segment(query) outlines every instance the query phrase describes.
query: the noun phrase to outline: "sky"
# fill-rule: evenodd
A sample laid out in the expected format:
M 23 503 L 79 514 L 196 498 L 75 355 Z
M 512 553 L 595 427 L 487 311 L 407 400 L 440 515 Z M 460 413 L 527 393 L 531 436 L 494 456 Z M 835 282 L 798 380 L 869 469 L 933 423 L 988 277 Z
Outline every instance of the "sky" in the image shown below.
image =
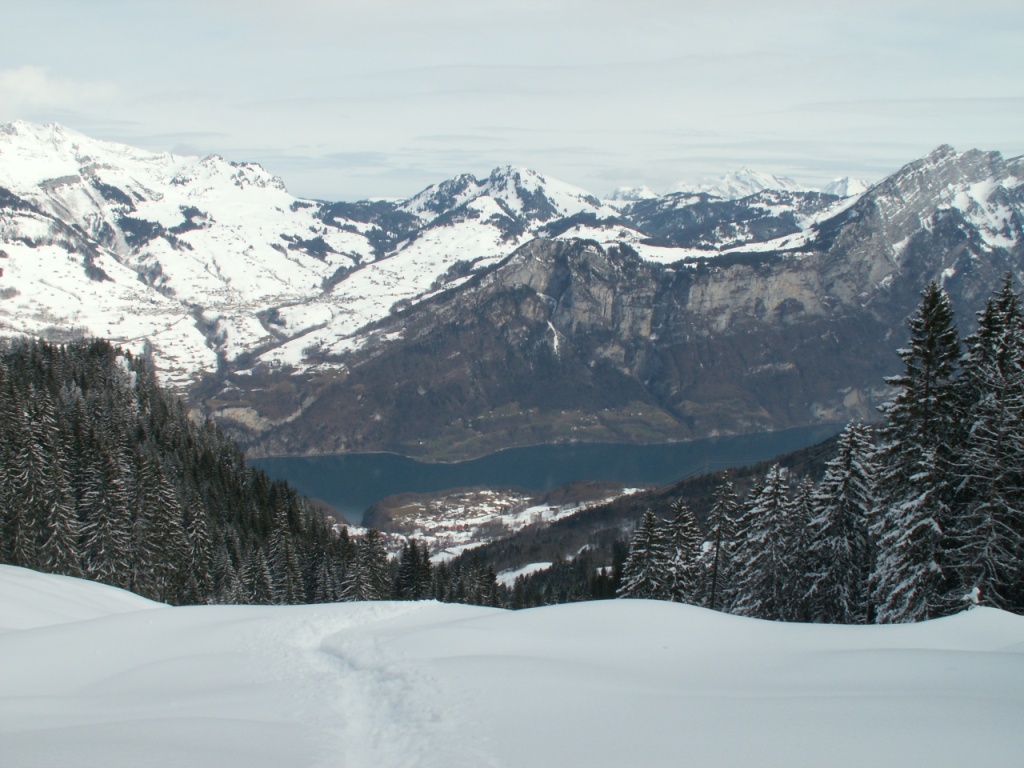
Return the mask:
M 432 0 L 23 0 L 6 4 L 0 32 L 0 121 L 57 122 L 89 135 L 155 150 L 260 162 L 299 196 L 336 200 L 410 196 L 430 184 L 465 172 L 482 176 L 498 165 L 522 165 L 604 196 L 619 186 L 647 185 L 660 192 L 747 167 L 817 186 L 847 175 L 873 182 L 943 143 L 1024 155 L 1024 2 L 1001 0 L 859 1 L 855 3 L 658 0 Z

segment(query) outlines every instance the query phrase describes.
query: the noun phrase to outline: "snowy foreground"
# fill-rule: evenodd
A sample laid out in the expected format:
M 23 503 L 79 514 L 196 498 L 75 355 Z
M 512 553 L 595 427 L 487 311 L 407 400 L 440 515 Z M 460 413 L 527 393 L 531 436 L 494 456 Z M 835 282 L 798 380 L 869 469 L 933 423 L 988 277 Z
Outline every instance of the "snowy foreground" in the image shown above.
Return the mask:
M 132 766 L 334 766 L 356 768 L 383 766 L 617 766 L 876 766 L 1019 766 L 1024 749 L 1024 618 L 987 609 L 919 625 L 851 628 L 777 624 L 722 615 L 687 606 L 643 601 L 607 601 L 514 612 L 434 603 L 375 603 L 301 607 L 222 607 L 168 608 L 105 586 L 0 565 L 0 766 Z

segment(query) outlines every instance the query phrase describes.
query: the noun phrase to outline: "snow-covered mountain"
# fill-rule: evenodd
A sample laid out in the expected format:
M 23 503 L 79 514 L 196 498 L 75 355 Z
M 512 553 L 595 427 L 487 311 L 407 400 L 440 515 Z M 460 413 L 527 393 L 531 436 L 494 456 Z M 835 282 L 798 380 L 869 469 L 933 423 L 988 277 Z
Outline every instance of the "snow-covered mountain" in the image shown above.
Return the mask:
M 871 186 L 868 182 L 858 179 L 854 179 L 848 176 L 835 179 L 824 186 L 820 191 L 824 194 L 833 195 L 843 198 L 862 195 Z
M 736 171 L 729 172 L 717 179 L 698 183 L 678 182 L 669 192 L 676 193 L 703 193 L 727 200 L 736 200 L 766 190 L 797 192 L 814 191 L 788 177 L 775 175 L 746 168 L 742 168 Z
M 39 126 L 18 122 L 0 127 L 0 246 L 3 256 L 1 319 L 9 332 L 43 333 L 78 330 L 135 344 L 145 341 L 169 377 L 180 381 L 216 367 L 219 356 L 229 359 L 275 341 L 278 335 L 265 316 L 277 306 L 306 302 L 322 293 L 325 282 L 371 257 L 373 249 L 357 223 L 328 224 L 318 218 L 320 204 L 291 197 L 280 180 L 256 165 L 231 163 L 218 156 L 199 158 L 150 153 L 121 145 L 93 140 L 59 125 Z
M 206 606 L 170 608 L 94 583 L 0 565 L 0 742 L 5 765 L 33 768 L 73 765 L 135 768 L 141 764 L 218 768 L 339 765 L 372 767 L 521 768 L 561 765 L 666 767 L 690 760 L 706 766 L 761 766 L 765 768 L 955 766 L 1016 767 L 1024 744 L 1018 716 L 1024 704 L 1024 618 L 985 607 L 919 625 L 851 626 L 784 624 L 730 616 L 676 603 L 635 600 L 598 601 L 516 611 L 429 602 L 342 603 L 313 606 Z
M 661 196 L 645 184 L 638 186 L 628 186 L 620 187 L 604 198 L 605 202 L 617 208 L 621 207 L 625 203 L 651 199 Z
M 645 230 L 583 190 L 526 169 L 502 166 L 482 180 L 467 174 L 433 185 L 406 201 L 333 204 L 294 198 L 279 179 L 257 165 L 233 163 L 217 156 L 183 157 L 99 141 L 58 125 L 40 126 L 18 121 L 0 128 L 0 297 L 0 331 L 48 335 L 95 334 L 151 351 L 168 381 L 182 385 L 240 358 L 302 368 L 310 357 L 341 356 L 365 343 L 355 333 L 399 307 L 458 285 L 537 236 L 594 239 L 603 244 L 628 243 L 649 259 L 669 261 L 757 241 L 784 231 L 789 234 L 808 222 L 798 203 L 783 229 L 741 225 L 741 232 L 716 230 L 665 243 L 658 225 Z M 731 190 L 793 187 L 789 180 L 745 172 L 725 177 Z M 628 195 L 675 213 L 707 197 L 674 195 L 660 200 L 643 188 Z M 787 202 L 754 200 L 755 218 L 780 218 Z M 697 208 L 674 217 L 680 227 Z
M 432 442 L 431 430 L 465 429 L 474 435 L 459 450 L 470 451 L 482 429 L 506 435 L 500 447 L 564 434 L 591 439 L 675 439 L 742 430 L 773 429 L 869 411 L 884 365 L 873 357 L 854 372 L 838 357 L 828 371 L 812 358 L 787 359 L 808 345 L 802 323 L 815 321 L 824 339 L 856 315 L 879 337 L 899 333 L 924 280 L 941 277 L 969 318 L 997 273 L 1024 271 L 1024 173 L 1020 159 L 942 147 L 860 193 L 843 197 L 800 189 L 793 181 L 746 171 L 728 175 L 718 187 L 608 205 L 584 191 L 526 169 L 500 166 L 484 179 L 465 174 L 431 186 L 407 200 L 335 203 L 295 198 L 275 176 L 256 165 L 155 153 L 91 139 L 66 128 L 16 122 L 0 128 L 0 333 L 62 337 L 91 333 L 151 353 L 165 381 L 186 388 L 205 375 L 200 405 L 268 453 L 385 448 L 415 453 Z M 589 398 L 614 417 L 577 414 L 581 422 L 561 423 L 577 406 L 556 390 L 592 380 Z M 481 346 L 468 367 L 439 376 L 452 339 Z M 548 426 L 503 432 L 501 413 L 510 408 Z M 736 361 L 773 375 L 775 384 L 737 385 L 747 375 Z M 692 345 L 709 334 L 732 351 L 705 355 Z M 536 356 L 548 348 L 557 361 L 541 391 L 536 372 L 549 364 Z M 426 400 L 443 425 L 409 419 Z M 408 370 L 413 350 L 429 350 L 416 370 Z M 829 188 L 841 194 L 859 189 L 848 179 Z M 522 410 L 528 390 L 545 406 Z M 425 432 L 398 440 L 393 431 L 414 429 Z M 424 379 L 408 392 L 395 380 Z M 459 381 L 469 389 L 437 396 Z
M 768 191 L 730 202 L 699 193 L 631 203 L 621 214 L 635 231 L 654 233 L 642 242 L 538 238 L 449 288 L 443 296 L 425 296 L 354 335 L 348 356 L 306 358 L 307 374 L 281 379 L 268 370 L 225 380 L 225 395 L 211 411 L 225 423 L 233 420 L 250 449 L 272 455 L 383 449 L 430 459 L 470 458 L 513 445 L 560 440 L 653 442 L 755 432 L 873 417 L 886 394 L 884 378 L 897 372 L 896 350 L 923 286 L 931 279 L 944 281 L 965 328 L 1008 270 L 1024 277 L 1024 176 L 1020 160 L 980 151 L 958 153 L 944 146 L 855 197 L 839 199 L 819 193 Z M 322 376 L 331 368 L 344 371 L 344 386 Z M 275 424 L 258 420 L 270 413 L 281 414 Z
M 364 325 L 387 316 L 394 306 L 427 295 L 501 259 L 535 235 L 643 238 L 621 226 L 615 210 L 579 189 L 524 169 L 499 167 L 485 180 L 466 175 L 432 186 L 407 201 L 334 204 L 294 198 L 280 180 L 256 165 L 231 163 L 218 156 L 199 158 L 159 154 L 89 138 L 68 128 L 15 122 L 0 128 L 0 259 L 4 259 L 0 292 L 0 323 L 7 332 L 51 335 L 89 333 L 150 349 L 169 381 L 182 384 L 239 358 L 270 350 L 262 360 L 271 364 L 301 364 L 308 350 L 342 355 L 352 343 L 345 340 Z M 615 235 L 605 234 L 613 220 Z

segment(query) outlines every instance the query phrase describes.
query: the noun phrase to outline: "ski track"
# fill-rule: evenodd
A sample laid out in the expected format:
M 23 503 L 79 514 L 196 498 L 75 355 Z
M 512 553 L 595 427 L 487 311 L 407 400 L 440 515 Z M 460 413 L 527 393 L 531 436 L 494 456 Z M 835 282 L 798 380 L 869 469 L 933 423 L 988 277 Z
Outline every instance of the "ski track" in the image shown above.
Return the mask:
M 291 702 L 304 710 L 302 716 L 317 735 L 315 766 L 373 766 L 377 768 L 455 768 L 459 766 L 497 768 L 498 762 L 487 753 L 478 736 L 470 740 L 466 735 L 474 733 L 471 700 L 447 689 L 440 679 L 428 673 L 421 664 L 415 666 L 402 655 L 388 650 L 385 639 L 388 624 L 398 619 L 407 624 L 411 615 L 423 611 L 425 603 L 368 603 L 350 611 L 303 609 L 277 623 L 257 641 L 260 648 L 276 649 L 271 674 L 293 690 L 302 691 L 303 702 Z

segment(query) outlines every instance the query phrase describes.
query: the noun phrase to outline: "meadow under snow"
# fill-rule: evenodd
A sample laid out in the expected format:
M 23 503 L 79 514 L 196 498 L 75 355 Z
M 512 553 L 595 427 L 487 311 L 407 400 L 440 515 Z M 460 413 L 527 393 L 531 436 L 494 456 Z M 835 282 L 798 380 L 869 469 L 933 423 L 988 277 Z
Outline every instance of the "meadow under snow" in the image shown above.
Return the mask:
M 320 766 L 363 768 L 402 766 L 588 766 L 810 767 L 835 766 L 1020 766 L 1024 747 L 1024 618 L 985 608 L 918 625 L 852 627 L 782 624 L 735 617 L 679 604 L 625 600 L 571 604 L 517 612 L 437 603 L 356 603 L 287 607 L 214 606 L 171 608 L 98 584 L 0 565 L 0 764 L 13 767 Z

